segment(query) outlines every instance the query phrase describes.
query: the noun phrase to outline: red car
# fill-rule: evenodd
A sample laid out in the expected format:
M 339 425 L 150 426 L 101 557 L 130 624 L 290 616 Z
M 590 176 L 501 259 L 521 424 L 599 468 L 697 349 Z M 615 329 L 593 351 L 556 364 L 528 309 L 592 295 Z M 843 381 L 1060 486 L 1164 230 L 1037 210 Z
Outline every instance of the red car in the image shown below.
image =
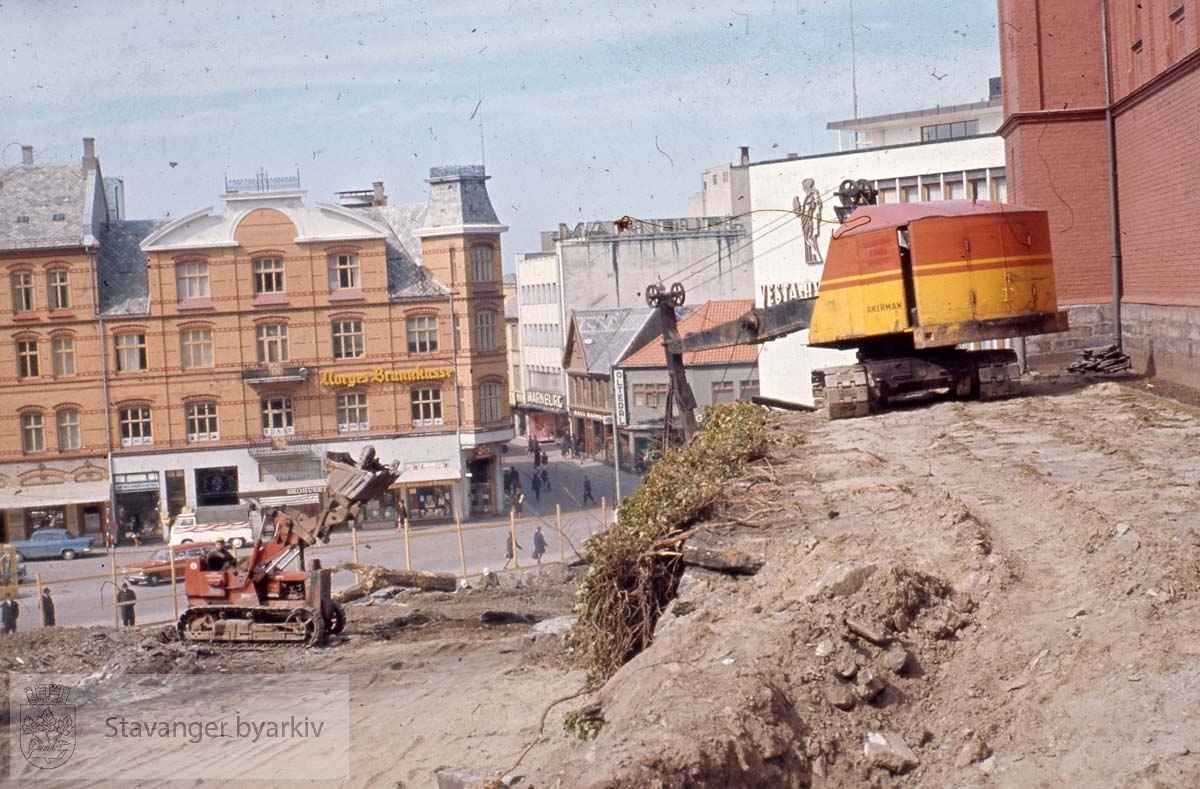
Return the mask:
M 171 580 L 171 550 L 167 548 L 160 548 L 153 553 L 149 559 L 122 566 L 121 573 L 129 582 L 136 585 L 142 584 L 154 586 Z M 190 559 L 203 557 L 216 548 L 213 543 L 191 543 L 178 546 L 174 549 L 175 580 L 183 580 L 185 569 Z

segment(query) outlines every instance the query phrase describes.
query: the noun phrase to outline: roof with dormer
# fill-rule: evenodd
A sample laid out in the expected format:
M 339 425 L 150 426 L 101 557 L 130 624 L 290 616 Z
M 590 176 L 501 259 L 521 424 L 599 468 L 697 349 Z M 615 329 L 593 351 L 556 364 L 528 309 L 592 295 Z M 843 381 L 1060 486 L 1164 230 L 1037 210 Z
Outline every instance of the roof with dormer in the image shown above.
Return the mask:
M 93 241 L 94 211 L 99 210 L 103 219 L 103 205 L 94 205 L 95 171 L 85 171 L 80 164 L 58 165 L 21 165 L 0 169 L 0 250 L 31 250 L 90 246 Z
M 711 300 L 701 305 L 693 312 L 678 320 L 677 329 L 681 338 L 686 337 L 735 320 L 749 312 L 754 306 L 754 299 L 736 300 Z M 737 344 L 715 348 L 684 352 L 682 361 L 686 367 L 753 363 L 757 360 L 760 346 L 751 344 Z M 660 343 L 648 343 L 621 361 L 621 367 L 666 367 L 666 349 Z
M 430 170 L 427 212 L 424 226 L 417 231 L 420 237 L 476 232 L 497 233 L 507 231 L 507 226 L 501 225 L 491 203 L 486 186 L 487 178 L 483 165 L 455 165 L 434 167 Z

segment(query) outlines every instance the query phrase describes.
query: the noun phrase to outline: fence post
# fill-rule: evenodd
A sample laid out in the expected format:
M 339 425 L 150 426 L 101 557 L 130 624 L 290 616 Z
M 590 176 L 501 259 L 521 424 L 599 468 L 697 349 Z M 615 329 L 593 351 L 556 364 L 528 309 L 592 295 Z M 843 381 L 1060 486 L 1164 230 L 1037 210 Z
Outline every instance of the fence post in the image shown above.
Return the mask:
M 178 594 L 176 586 L 177 580 L 177 573 L 175 563 L 175 546 L 168 546 L 169 553 L 172 596 L 174 612 L 176 623 L 179 619 L 179 611 Z
M 606 497 L 602 496 L 601 499 L 601 530 L 607 529 L 607 514 Z M 591 533 L 591 525 L 589 521 L 589 533 Z
M 519 551 L 516 537 L 515 526 L 515 510 L 510 513 L 510 537 L 512 548 L 512 557 L 514 561 L 514 568 L 519 570 Z
M 556 504 L 556 528 L 560 550 L 560 561 L 565 563 L 565 542 L 563 534 L 561 508 L 561 504 Z
M 355 528 L 350 529 L 351 533 L 353 556 L 353 560 L 356 565 L 359 563 L 359 554 L 357 534 L 358 529 L 357 528 L 358 525 L 356 521 L 354 524 Z
M 456 514 L 455 518 L 458 544 L 460 555 L 460 560 L 462 572 L 464 578 L 468 575 L 467 566 L 465 558 L 465 552 L 462 528 L 462 522 L 460 514 Z
M 411 571 L 410 529 L 408 519 L 405 519 L 404 524 L 404 539 L 406 559 L 406 570 Z
M 118 589 L 117 573 L 115 548 L 109 555 L 110 557 L 111 572 L 113 589 L 114 615 L 114 626 L 120 628 L 120 621 L 121 607 L 117 599 Z

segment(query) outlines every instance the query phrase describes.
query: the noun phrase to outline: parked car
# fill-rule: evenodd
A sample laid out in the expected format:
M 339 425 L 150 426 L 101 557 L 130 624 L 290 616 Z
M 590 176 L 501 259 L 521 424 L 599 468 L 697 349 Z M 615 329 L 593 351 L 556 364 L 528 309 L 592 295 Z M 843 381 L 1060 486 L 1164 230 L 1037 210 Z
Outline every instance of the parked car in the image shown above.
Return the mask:
M 167 548 L 159 548 L 146 560 L 122 566 L 120 570 L 125 579 L 132 584 L 154 586 L 171 580 L 171 550 Z M 175 578 L 182 581 L 187 563 L 191 559 L 202 558 L 216 547 L 213 543 L 197 543 L 193 542 L 175 548 L 174 552 Z
M 10 544 L 15 548 L 19 560 L 60 558 L 68 560 L 91 553 L 94 540 L 90 537 L 72 537 L 68 530 L 60 528 L 44 528 L 33 532 L 29 539 L 12 541 Z

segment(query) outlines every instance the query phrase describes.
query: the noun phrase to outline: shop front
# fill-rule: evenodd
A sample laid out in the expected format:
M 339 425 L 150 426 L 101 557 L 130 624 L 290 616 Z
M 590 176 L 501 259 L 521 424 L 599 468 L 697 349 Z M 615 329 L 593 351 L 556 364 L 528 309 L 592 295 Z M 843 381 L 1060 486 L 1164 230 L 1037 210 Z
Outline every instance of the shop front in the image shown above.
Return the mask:
M 500 496 L 496 488 L 497 471 L 501 456 L 507 449 L 507 445 L 493 444 L 483 444 L 475 447 L 469 465 L 470 487 L 469 494 L 471 515 L 484 515 L 497 514 L 500 510 L 499 506 Z
M 561 394 L 526 390 L 524 404 L 522 408 L 525 418 L 526 436 L 541 442 L 551 442 L 561 438 L 569 433 L 568 418 L 565 408 L 565 397 Z
M 456 490 L 461 484 L 461 476 L 450 461 L 408 462 L 392 490 L 406 503 L 410 523 L 414 525 L 453 519 L 455 515 L 454 503 Z
M 17 489 L 0 489 L 0 542 L 27 538 L 36 529 L 45 527 L 66 528 L 74 536 L 101 535 L 103 521 L 112 492 L 108 480 L 97 480 L 39 485 L 27 485 Z

